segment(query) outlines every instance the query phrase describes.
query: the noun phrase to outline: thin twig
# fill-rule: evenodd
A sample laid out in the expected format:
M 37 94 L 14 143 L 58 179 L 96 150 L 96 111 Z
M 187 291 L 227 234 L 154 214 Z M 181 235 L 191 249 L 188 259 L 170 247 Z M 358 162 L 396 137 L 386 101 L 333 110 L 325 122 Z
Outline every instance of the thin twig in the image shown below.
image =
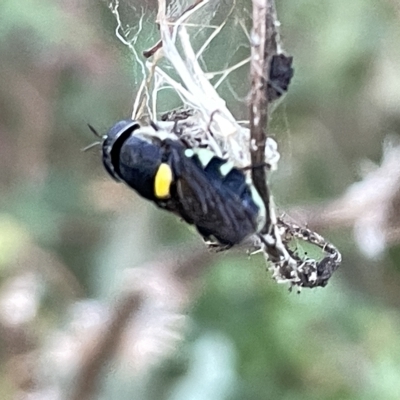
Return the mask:
M 253 0 L 253 26 L 251 36 L 251 58 L 250 71 L 251 83 L 250 106 L 250 123 L 251 139 L 250 148 L 252 165 L 262 165 L 265 160 L 265 148 L 268 129 L 268 101 L 266 88 L 269 74 L 269 62 L 273 55 L 277 54 L 276 36 L 274 18 L 274 5 L 272 0 Z M 270 195 L 267 183 L 266 168 L 256 168 L 252 170 L 252 178 L 255 186 L 264 201 L 267 212 L 266 224 L 264 233 L 266 233 L 271 224 L 271 217 L 268 211 Z

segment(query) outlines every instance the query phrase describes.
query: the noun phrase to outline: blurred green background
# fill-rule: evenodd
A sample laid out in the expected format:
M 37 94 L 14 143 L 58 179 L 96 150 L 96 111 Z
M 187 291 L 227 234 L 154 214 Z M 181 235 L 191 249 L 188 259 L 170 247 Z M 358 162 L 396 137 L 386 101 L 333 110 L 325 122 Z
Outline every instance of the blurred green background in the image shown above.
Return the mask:
M 295 75 L 288 94 L 272 116 L 271 129 L 280 146 L 282 158 L 271 185 L 279 208 L 289 212 L 294 209 L 321 216 L 314 225 L 342 251 L 344 262 L 326 288 L 293 293 L 272 280 L 261 255 L 249 257 L 239 252 L 223 253 L 192 279 L 163 276 L 163 267 L 154 270 L 152 263 L 184 256 L 194 246 L 201 246 L 199 236 L 175 217 L 160 211 L 105 175 L 98 149 L 84 153 L 79 150 L 93 141 L 87 122 L 103 133 L 117 120 L 130 116 L 135 86 L 141 79 L 131 53 L 114 35 L 116 22 L 105 1 L 3 0 L 0 4 L 0 334 L 0 391 L 2 399 L 72 399 L 83 368 L 82 360 L 105 329 L 125 284 L 147 285 L 149 295 L 134 314 L 104 366 L 96 372 L 94 399 L 180 400 L 265 399 L 303 400 L 318 399 L 400 399 L 400 251 L 396 167 L 360 196 L 364 200 L 386 191 L 384 178 L 394 178 L 389 205 L 379 200 L 367 209 L 361 203 L 339 208 L 337 217 L 325 220 L 323 210 L 340 198 L 347 189 L 381 163 L 384 145 L 395 149 L 400 130 L 400 4 L 396 0 L 276 1 L 285 50 L 294 56 Z M 241 100 L 227 87 L 220 90 L 236 116 L 244 109 L 247 82 L 242 69 L 237 79 Z M 122 4 L 134 27 L 144 6 L 154 11 L 155 2 L 126 1 Z M 224 36 L 210 48 L 211 70 L 226 61 Z M 149 16 L 138 48 L 144 50 L 159 39 Z M 168 110 L 168 96 L 161 106 Z M 373 216 L 384 214 L 377 224 Z

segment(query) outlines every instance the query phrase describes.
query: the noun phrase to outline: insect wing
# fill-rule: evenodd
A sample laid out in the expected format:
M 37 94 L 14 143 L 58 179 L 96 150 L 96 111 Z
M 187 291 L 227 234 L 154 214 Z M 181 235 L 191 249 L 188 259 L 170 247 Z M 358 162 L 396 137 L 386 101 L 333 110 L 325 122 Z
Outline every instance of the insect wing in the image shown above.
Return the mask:
M 210 178 L 204 170 L 194 160 L 180 155 L 179 160 L 181 172 L 176 181 L 176 194 L 180 208 L 179 213 L 187 222 L 195 224 L 201 233 L 205 236 L 209 236 L 213 235 L 217 240 L 224 244 L 236 244 L 255 231 L 255 228 L 252 216 L 242 202 L 240 196 L 223 183 L 223 176 L 219 180 Z

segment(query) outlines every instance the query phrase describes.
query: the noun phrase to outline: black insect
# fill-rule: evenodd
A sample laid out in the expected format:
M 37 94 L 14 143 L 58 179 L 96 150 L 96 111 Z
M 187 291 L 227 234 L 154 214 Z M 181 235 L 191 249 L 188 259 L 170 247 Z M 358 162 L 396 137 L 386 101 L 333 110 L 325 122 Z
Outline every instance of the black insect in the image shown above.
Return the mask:
M 151 127 L 143 128 L 137 121 L 123 120 L 116 123 L 104 137 L 102 145 L 103 163 L 109 174 L 118 181 L 123 182 L 147 199 L 151 200 L 158 206 L 182 217 L 187 223 L 195 225 L 202 236 L 207 240 L 215 238 L 220 244 L 230 246 L 240 243 L 247 237 L 261 230 L 265 224 L 265 207 L 258 193 L 251 183 L 246 180 L 245 173 L 226 160 L 219 157 L 207 149 L 189 149 L 180 141 L 163 132 Z
M 268 101 L 271 102 L 279 98 L 287 92 L 290 83 L 294 73 L 294 69 L 292 67 L 293 57 L 282 54 L 277 54 L 272 57 L 270 64 L 269 74 L 269 78 L 267 86 L 267 93 Z

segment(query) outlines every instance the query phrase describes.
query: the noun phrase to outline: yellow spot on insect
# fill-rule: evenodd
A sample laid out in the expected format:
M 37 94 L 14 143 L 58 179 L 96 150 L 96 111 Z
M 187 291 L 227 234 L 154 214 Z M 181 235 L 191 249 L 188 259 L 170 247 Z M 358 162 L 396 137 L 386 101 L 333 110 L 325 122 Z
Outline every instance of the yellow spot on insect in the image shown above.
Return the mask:
M 170 197 L 170 186 L 172 182 L 173 178 L 172 170 L 168 164 L 162 163 L 159 167 L 155 176 L 154 191 L 156 197 L 161 199 Z

